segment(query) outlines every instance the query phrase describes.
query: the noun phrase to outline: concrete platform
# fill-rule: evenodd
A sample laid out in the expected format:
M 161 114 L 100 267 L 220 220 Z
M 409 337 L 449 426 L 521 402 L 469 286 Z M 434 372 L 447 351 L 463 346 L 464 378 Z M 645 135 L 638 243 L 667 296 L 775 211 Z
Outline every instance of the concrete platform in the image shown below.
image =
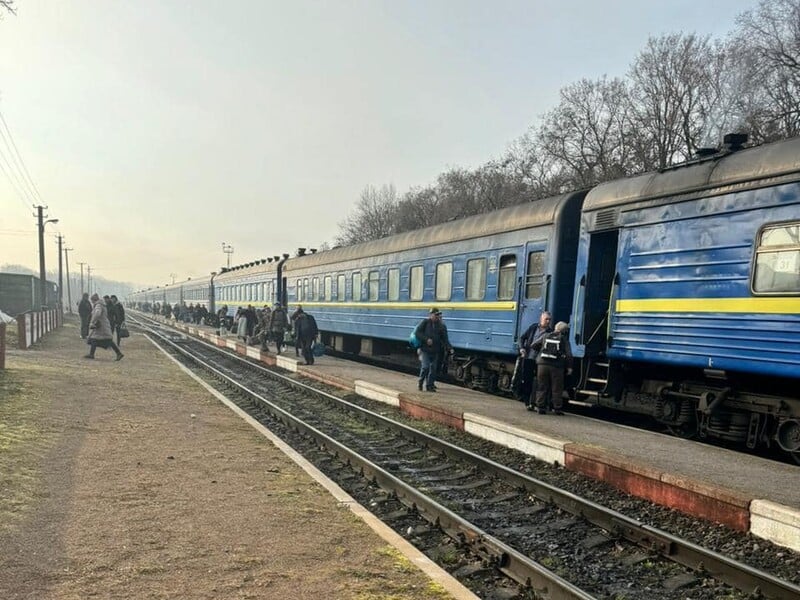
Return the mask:
M 633 495 L 758 536 L 800 552 L 800 467 L 768 460 L 747 454 L 568 413 L 562 416 L 540 415 L 527 411 L 521 403 L 454 386 L 437 383 L 438 393 L 418 392 L 416 377 L 326 356 L 307 367 L 295 359 L 293 349 L 281 356 L 258 352 L 259 360 L 391 405 L 412 416 L 442 423 L 606 482 Z M 217 337 L 210 328 L 173 323 L 178 328 L 222 346 L 231 346 L 230 340 Z M 237 352 L 254 357 L 253 349 L 233 342 Z

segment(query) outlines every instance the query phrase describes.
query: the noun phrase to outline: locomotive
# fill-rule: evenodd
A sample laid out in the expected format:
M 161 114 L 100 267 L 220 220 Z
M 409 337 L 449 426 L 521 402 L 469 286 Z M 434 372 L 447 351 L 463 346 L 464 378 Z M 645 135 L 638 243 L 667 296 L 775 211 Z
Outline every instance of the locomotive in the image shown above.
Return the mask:
M 313 311 L 325 343 L 344 353 L 381 356 L 404 351 L 409 333 L 433 305 L 443 312 L 456 355 L 452 374 L 465 385 L 490 392 L 509 392 L 520 335 L 546 309 L 558 320 L 569 321 L 575 365 L 569 393 L 571 401 L 648 415 L 680 436 L 717 438 L 748 446 L 777 445 L 800 463 L 800 137 L 743 150 L 741 137 L 733 135 L 721 150 L 673 167 L 365 243 L 318 252 L 278 256 L 228 270 L 202 281 L 210 311 L 222 303 L 230 307 L 278 300 Z M 130 301 L 152 301 L 176 292 L 170 287 L 133 294 Z

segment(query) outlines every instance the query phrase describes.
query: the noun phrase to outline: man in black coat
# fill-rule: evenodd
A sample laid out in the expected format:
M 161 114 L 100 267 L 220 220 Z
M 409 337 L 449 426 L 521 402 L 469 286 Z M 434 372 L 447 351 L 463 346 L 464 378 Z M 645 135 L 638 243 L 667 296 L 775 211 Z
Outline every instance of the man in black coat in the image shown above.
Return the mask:
M 524 400 L 528 409 L 534 411 L 536 390 L 536 359 L 541 348 L 544 337 L 553 331 L 551 323 L 552 319 L 551 314 L 547 311 L 543 311 L 538 322 L 531 325 L 522 335 L 520 339 L 520 355 L 524 361 L 521 381 L 519 391 L 520 399 Z
M 436 308 L 431 308 L 427 319 L 421 321 L 415 330 L 415 336 L 420 341 L 419 355 L 421 363 L 421 367 L 418 382 L 418 389 L 422 391 L 424 383 L 426 391 L 433 392 L 437 391 L 435 384 L 436 377 L 445 354 L 452 351 L 449 341 L 447 329 L 442 320 L 442 313 Z
M 314 364 L 313 344 L 319 332 L 315 319 L 313 316 L 303 311 L 302 307 L 298 307 L 293 316 L 294 321 L 295 343 L 300 349 L 307 365 Z
M 116 332 L 117 342 L 118 347 L 121 343 L 120 326 L 125 322 L 125 310 L 122 304 L 115 295 L 110 295 L 110 305 L 108 310 L 109 314 L 109 320 L 111 321 L 112 331 Z
M 78 304 L 78 311 L 81 321 L 81 327 L 80 334 L 82 339 L 87 339 L 89 332 L 89 324 L 92 311 L 92 307 L 88 293 L 84 293 Z

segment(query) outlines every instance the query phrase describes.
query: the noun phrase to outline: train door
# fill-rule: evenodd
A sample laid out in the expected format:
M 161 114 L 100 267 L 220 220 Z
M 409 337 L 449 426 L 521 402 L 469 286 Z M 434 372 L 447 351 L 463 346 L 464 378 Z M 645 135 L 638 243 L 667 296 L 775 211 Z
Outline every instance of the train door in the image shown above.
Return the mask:
M 583 325 L 581 333 L 581 339 L 586 348 L 585 355 L 589 357 L 603 354 L 606 348 L 608 325 L 613 307 L 610 306 L 616 271 L 618 236 L 618 230 L 611 230 L 591 234 L 586 276 L 582 283 L 585 287 L 583 294 Z
M 525 249 L 524 266 L 524 274 L 521 279 L 521 283 L 519 291 L 518 335 L 522 334 L 531 324 L 538 321 L 541 313 L 547 305 L 548 279 L 545 275 L 545 258 L 546 242 L 528 242 Z

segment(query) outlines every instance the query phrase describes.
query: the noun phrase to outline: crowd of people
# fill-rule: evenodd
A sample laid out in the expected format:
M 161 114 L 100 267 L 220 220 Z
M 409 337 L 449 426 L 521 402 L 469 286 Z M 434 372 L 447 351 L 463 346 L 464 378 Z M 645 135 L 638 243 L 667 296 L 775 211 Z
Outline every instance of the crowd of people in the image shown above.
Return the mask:
M 115 295 L 101 297 L 96 293 L 91 295 L 84 293 L 78 304 L 78 311 L 81 321 L 81 328 L 80 335 L 90 347 L 89 353 L 83 357 L 87 359 L 95 359 L 96 348 L 110 349 L 115 352 L 117 361 L 121 360 L 124 356 L 120 349 L 121 339 L 129 334 L 125 325 L 125 308 Z M 113 342 L 116 333 L 117 343 Z
M 307 365 L 314 364 L 314 346 L 319 335 L 316 320 L 299 306 L 289 315 L 282 303 L 278 302 L 271 307 L 256 308 L 252 305 L 241 307 L 231 316 L 227 305 L 223 305 L 212 315 L 204 305 L 159 303 L 136 305 L 141 310 L 183 322 L 208 325 L 216 328 L 220 335 L 228 334 L 235 335 L 247 345 L 258 346 L 266 352 L 274 344 L 276 354 L 281 354 L 289 343 L 294 345 L 296 357 L 302 355 Z M 519 354 L 512 387 L 515 395 L 524 402 L 529 410 L 544 414 L 550 410 L 557 415 L 563 414 L 562 398 L 566 378 L 572 371 L 572 354 L 568 335 L 569 324 L 561 321 L 552 326 L 552 315 L 546 311 L 520 337 Z M 436 392 L 437 375 L 445 369 L 447 359 L 454 354 L 441 311 L 434 307 L 429 310 L 429 315 L 416 326 L 413 336 L 418 342 L 417 354 L 420 364 L 418 391 Z M 106 302 L 111 332 L 118 323 L 124 323 L 124 310 L 114 295 Z M 83 323 L 85 315 L 94 315 L 87 299 L 87 294 L 79 309 Z M 94 346 L 87 358 L 94 358 Z M 82 337 L 88 336 L 82 325 Z M 117 361 L 123 356 L 119 352 Z

